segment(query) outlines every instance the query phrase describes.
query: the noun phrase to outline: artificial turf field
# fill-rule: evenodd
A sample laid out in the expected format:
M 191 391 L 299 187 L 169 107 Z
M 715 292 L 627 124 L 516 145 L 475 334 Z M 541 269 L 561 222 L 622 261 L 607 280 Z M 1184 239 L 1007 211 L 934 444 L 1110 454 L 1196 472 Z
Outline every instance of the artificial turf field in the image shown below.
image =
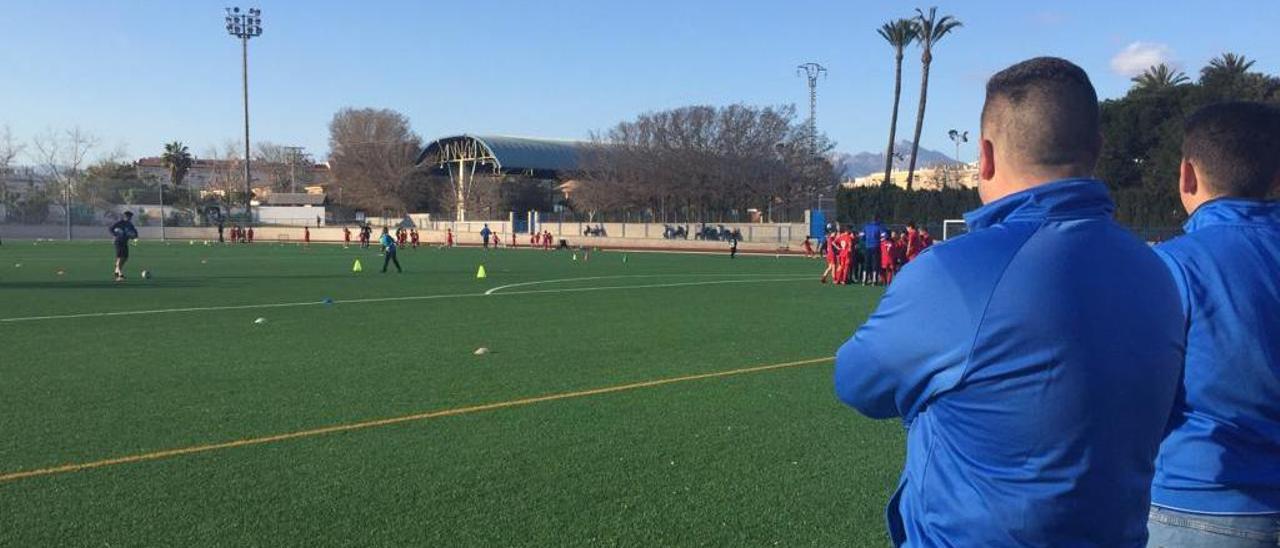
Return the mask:
M 228 246 L 145 242 L 133 248 L 127 283 L 110 282 L 111 243 L 3 241 L 0 259 L 0 546 L 274 545 L 884 545 L 882 507 L 895 486 L 905 443 L 899 423 L 863 419 L 833 398 L 829 356 L 875 306 L 878 289 L 818 285 L 819 262 L 787 257 L 628 253 L 596 252 L 584 263 L 565 251 L 438 249 L 401 250 L 405 274 L 380 274 L 381 258 L 374 249 L 266 244 Z M 782 367 L 700 377 L 696 376 L 778 364 Z M 143 268 L 156 273 L 151 281 L 137 278 Z M 190 454 L 156 454 L 186 447 Z M 357 257 L 365 272 L 350 272 Z M 489 278 L 475 279 L 481 263 Z

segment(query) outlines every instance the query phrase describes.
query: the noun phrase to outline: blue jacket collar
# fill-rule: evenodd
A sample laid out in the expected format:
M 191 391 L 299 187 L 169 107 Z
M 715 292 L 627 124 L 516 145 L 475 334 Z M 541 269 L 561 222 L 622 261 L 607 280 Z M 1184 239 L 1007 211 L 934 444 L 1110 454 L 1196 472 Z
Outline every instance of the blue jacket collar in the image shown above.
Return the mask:
M 1056 181 L 1037 186 L 1005 197 L 964 214 L 969 230 L 982 229 L 1002 222 L 1013 221 L 1041 221 L 1053 219 L 1096 217 L 1109 217 L 1115 209 L 1104 184 L 1097 180 L 1086 178 L 1076 178 Z
M 1280 201 L 1239 198 L 1219 198 L 1204 203 L 1195 211 L 1184 225 L 1184 231 L 1188 233 L 1211 226 L 1230 225 L 1251 225 L 1262 224 L 1280 226 Z

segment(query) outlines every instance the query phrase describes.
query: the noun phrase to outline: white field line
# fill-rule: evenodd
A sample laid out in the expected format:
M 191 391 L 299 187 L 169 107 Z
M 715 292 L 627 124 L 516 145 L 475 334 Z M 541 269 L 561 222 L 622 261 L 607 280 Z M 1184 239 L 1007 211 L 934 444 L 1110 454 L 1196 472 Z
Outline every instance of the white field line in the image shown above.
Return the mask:
M 264 309 L 324 305 L 319 300 L 298 302 L 250 304 L 125 311 L 82 313 L 57 315 L 0 318 L 0 323 L 10 323 L 70 319 L 164 314 L 172 313 Z M 772 283 L 811 280 L 811 277 L 789 277 L 787 278 L 754 278 L 636 285 L 547 289 L 503 292 L 492 294 L 505 296 L 558 293 L 570 293 L 615 290 L 661 288 L 748 283 Z M 354 304 L 427 300 L 492 296 L 488 293 L 465 293 L 461 294 L 444 294 L 334 300 L 334 304 Z
M 495 287 L 486 291 L 484 295 L 491 295 L 501 290 L 518 287 L 567 282 L 612 279 L 646 278 L 712 276 L 723 277 L 766 277 L 770 274 L 754 274 L 726 273 L 724 274 L 646 274 L 624 275 L 612 275 L 568 278 L 532 281 L 509 284 Z

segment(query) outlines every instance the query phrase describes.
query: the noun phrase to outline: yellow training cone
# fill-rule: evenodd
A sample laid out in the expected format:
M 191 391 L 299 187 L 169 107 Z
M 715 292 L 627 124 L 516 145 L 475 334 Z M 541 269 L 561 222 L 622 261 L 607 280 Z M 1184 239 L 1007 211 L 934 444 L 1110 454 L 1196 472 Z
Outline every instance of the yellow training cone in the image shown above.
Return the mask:
M 353 264 L 352 269 L 352 271 L 357 273 L 362 272 L 363 268 L 361 263 L 359 259 L 356 259 Z
M 478 279 L 483 279 L 487 278 L 485 267 L 482 265 L 480 265 L 477 272 L 476 277 Z

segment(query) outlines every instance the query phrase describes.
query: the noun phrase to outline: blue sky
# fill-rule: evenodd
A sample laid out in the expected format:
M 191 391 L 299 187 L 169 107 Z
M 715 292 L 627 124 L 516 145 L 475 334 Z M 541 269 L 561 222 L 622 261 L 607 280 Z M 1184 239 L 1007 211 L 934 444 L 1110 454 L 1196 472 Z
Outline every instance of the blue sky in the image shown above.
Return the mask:
M 819 126 L 847 153 L 884 147 L 892 88 L 892 51 L 874 31 L 883 21 L 912 14 L 913 3 L 896 1 L 606 0 L 351 2 L 265 0 L 255 5 L 264 11 L 264 34 L 250 43 L 252 140 L 303 146 L 322 157 L 327 150 L 327 122 L 343 106 L 391 108 L 405 113 L 425 139 L 461 132 L 580 138 L 642 112 L 693 104 L 807 104 L 807 91 L 794 66 L 812 60 L 831 70 L 819 86 Z M 136 1 L 4 0 L 0 13 L 0 121 L 23 141 L 43 131 L 78 125 L 101 138 L 100 152 L 123 148 L 130 157 L 157 154 L 163 142 L 181 139 L 200 157 L 241 133 L 239 44 L 223 30 L 224 2 L 140 0 Z M 1042 53 L 1067 57 L 1088 69 L 1102 97 L 1121 96 L 1129 85 L 1124 71 L 1151 59 L 1166 59 L 1193 72 L 1222 51 L 1236 51 L 1258 61 L 1254 68 L 1280 74 L 1279 5 L 1275 0 L 1167 1 L 937 1 L 941 12 L 957 16 L 965 26 L 943 40 L 936 52 L 922 145 L 950 153 L 947 129 L 976 130 L 984 80 L 1001 66 Z M 898 134 L 910 136 L 918 97 L 919 54 L 913 48 L 904 64 L 903 112 Z M 452 11 L 459 5 L 471 6 L 469 14 Z M 972 143 L 961 156 L 972 160 Z

